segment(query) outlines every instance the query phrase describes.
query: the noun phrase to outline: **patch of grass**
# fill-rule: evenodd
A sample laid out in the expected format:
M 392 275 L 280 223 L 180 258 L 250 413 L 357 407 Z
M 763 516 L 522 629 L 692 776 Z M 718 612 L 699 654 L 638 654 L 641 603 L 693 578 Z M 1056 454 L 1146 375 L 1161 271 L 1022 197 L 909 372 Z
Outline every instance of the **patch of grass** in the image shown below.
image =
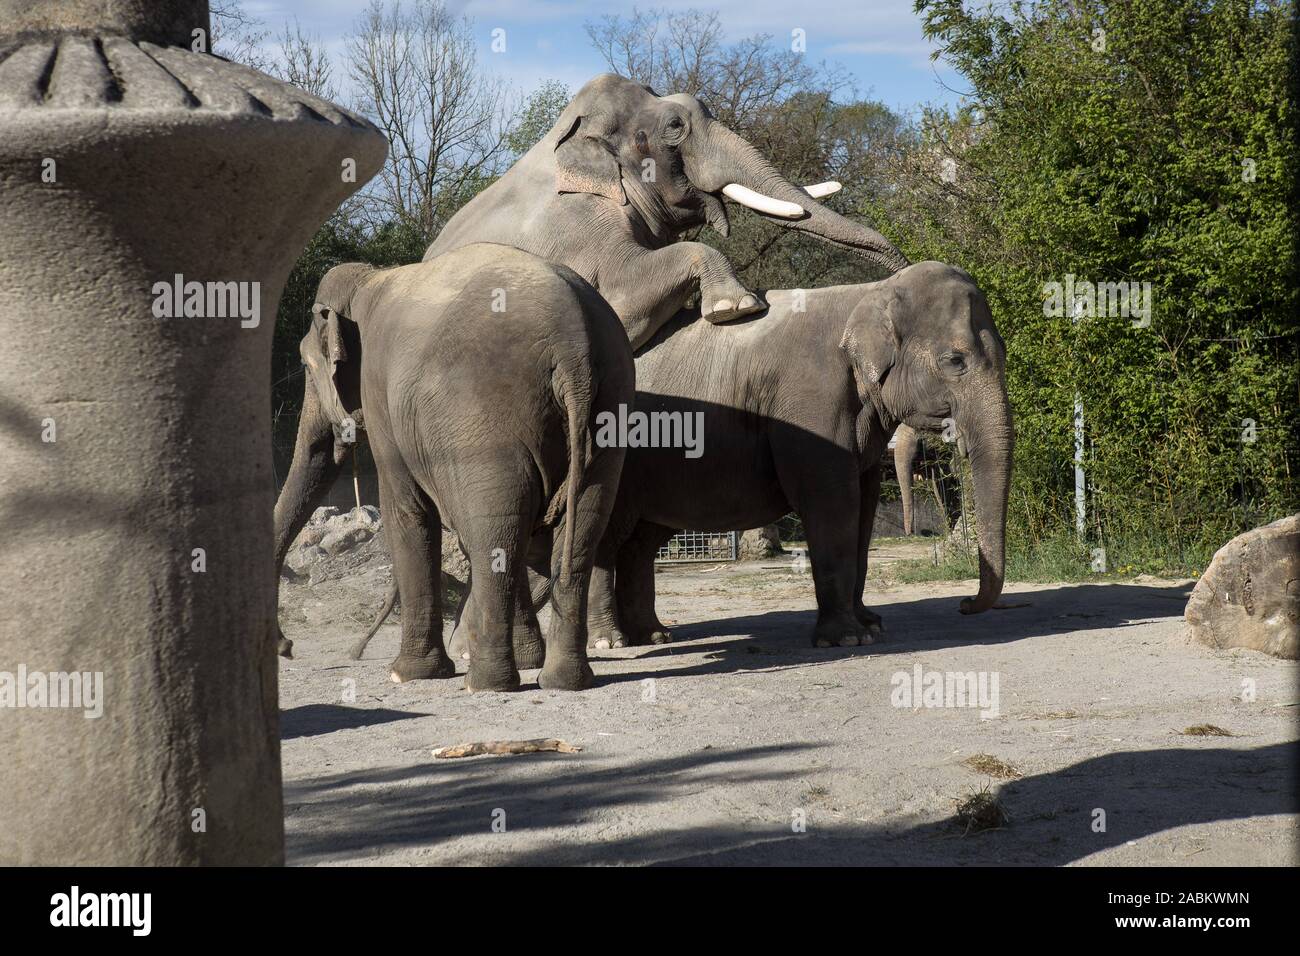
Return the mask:
M 1221 737 L 1233 737 L 1237 735 L 1216 725 L 1206 723 L 1188 727 L 1179 733 L 1182 735 L 1204 737 L 1210 736 Z
M 1122 580 L 1145 574 L 1166 577 L 1198 577 L 1214 553 L 1206 547 L 1174 543 L 1155 536 L 1136 536 L 1122 540 L 1083 544 L 1071 533 L 1058 534 L 1051 537 L 1031 540 L 1009 531 L 1006 553 L 1006 580 L 1033 583 Z M 969 551 L 954 547 L 937 565 L 933 558 L 896 562 L 889 570 L 900 583 L 915 583 L 979 579 L 977 545 L 972 537 Z M 1104 549 L 1105 571 L 1093 571 L 1096 549 Z
M 981 753 L 972 756 L 961 762 L 966 766 L 978 773 L 999 779 L 1007 780 L 1020 778 L 1021 774 L 1016 768 L 992 755 Z
M 987 786 L 981 790 L 970 794 L 961 800 L 956 802 L 955 823 L 963 829 L 962 836 L 1004 828 L 1010 821 L 1010 816 L 997 798 Z

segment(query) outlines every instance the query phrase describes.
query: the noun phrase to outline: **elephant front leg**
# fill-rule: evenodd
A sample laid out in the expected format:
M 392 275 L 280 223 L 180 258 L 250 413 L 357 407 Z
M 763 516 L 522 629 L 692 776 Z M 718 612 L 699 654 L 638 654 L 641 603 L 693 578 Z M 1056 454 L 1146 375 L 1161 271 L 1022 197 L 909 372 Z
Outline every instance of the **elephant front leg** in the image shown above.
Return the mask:
M 858 568 L 858 522 L 845 520 L 846 516 L 859 514 L 860 487 L 856 470 L 829 469 L 811 477 L 791 499 L 799 503 L 798 512 L 805 526 L 819 614 L 811 639 L 815 647 L 848 647 L 872 643 L 872 639 L 854 612 L 858 602 L 853 590 Z
M 860 481 L 860 494 L 858 536 L 858 561 L 854 593 L 855 617 L 865 627 L 872 642 L 883 639 L 883 624 L 880 615 L 864 606 L 863 597 L 868 570 L 869 550 L 881 488 L 882 467 L 878 465 L 863 471 Z
M 680 242 L 659 249 L 645 250 L 638 247 L 613 280 L 601 279 L 600 291 L 622 320 L 634 350 L 644 344 L 674 315 L 680 311 L 698 287 L 701 295 L 701 314 L 714 324 L 729 321 L 763 310 L 767 305 L 740 283 L 729 260 L 717 250 L 698 242 Z

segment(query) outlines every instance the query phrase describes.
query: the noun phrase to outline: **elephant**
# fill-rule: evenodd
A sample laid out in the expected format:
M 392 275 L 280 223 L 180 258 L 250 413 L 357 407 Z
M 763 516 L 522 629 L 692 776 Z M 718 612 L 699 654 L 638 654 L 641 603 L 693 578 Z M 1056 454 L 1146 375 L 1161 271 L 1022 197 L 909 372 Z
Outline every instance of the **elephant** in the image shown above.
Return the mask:
M 905 424 L 901 424 L 895 433 L 894 464 L 900 491 L 903 530 L 904 534 L 910 536 L 913 532 L 913 465 L 915 461 L 920 441 L 918 432 Z
M 902 528 L 905 535 L 912 535 L 915 527 L 914 516 L 914 466 L 922 443 L 920 433 L 903 423 L 895 433 L 893 459 L 899 488 L 902 513 Z M 941 516 L 950 530 L 962 519 L 965 497 L 959 483 L 955 493 L 951 487 L 954 474 L 942 473 L 932 478 L 936 504 L 940 507 Z M 955 427 L 943 431 L 943 441 L 953 443 L 958 457 L 964 459 L 966 455 L 966 446 L 963 437 L 957 432 Z
M 441 636 L 441 523 L 457 531 L 470 561 L 473 579 L 464 612 L 470 663 L 465 685 L 470 691 L 518 689 L 520 669 L 541 667 L 541 687 L 577 690 L 590 685 L 593 676 L 586 657 L 586 604 L 592 562 L 614 500 L 625 449 L 595 444 L 595 417 L 635 400 L 632 353 L 617 317 L 594 289 L 571 270 L 510 247 L 475 243 L 428 262 L 386 269 L 351 262 L 329 270 L 318 288 L 311 327 L 299 346 L 308 378 L 291 471 L 276 506 L 277 564 L 333 482 L 349 452 L 352 427 L 363 427 L 376 462 L 385 532 L 403 608 L 401 648 L 389 671 L 394 682 L 455 676 Z M 528 588 L 528 569 L 550 578 L 551 623 L 544 645 Z
M 880 637 L 881 618 L 862 604 L 868 550 L 880 488 L 882 460 L 890 437 L 900 422 L 919 432 L 937 432 L 952 418 L 965 440 L 974 476 L 980 574 L 979 594 L 960 603 L 962 613 L 978 613 L 995 605 L 1003 586 L 1005 519 L 1015 433 L 1005 385 L 1005 349 L 984 296 L 967 272 L 929 260 L 912 265 L 881 282 L 769 293 L 767 314 L 727 325 L 711 325 L 692 309 L 679 314 L 636 354 L 637 412 L 665 424 L 695 413 L 702 416 L 705 441 L 697 458 L 670 447 L 630 447 L 618 495 L 599 554 L 615 554 L 612 564 L 598 557 L 592 580 L 588 634 L 596 648 L 670 641 L 654 610 L 654 555 L 663 542 L 681 528 L 742 529 L 765 525 L 793 510 L 801 515 L 806 530 L 818 609 L 813 646 L 854 646 Z
M 700 289 L 702 317 L 718 324 L 763 310 L 761 298 L 743 287 L 723 253 L 700 242 L 674 241 L 686 230 L 706 224 L 725 237 L 730 231 L 724 196 L 769 219 L 853 251 L 891 274 L 909 261 L 877 231 L 844 218 L 814 200 L 839 188 L 834 182 L 803 189 L 786 181 L 757 149 L 715 119 L 698 99 L 685 93 L 659 97 L 653 90 L 614 73 L 589 80 L 567 106 L 552 129 L 504 174 L 453 215 L 426 251 L 425 261 L 466 244 L 483 241 L 511 245 L 573 269 L 600 291 L 621 319 L 634 349 L 639 348 Z

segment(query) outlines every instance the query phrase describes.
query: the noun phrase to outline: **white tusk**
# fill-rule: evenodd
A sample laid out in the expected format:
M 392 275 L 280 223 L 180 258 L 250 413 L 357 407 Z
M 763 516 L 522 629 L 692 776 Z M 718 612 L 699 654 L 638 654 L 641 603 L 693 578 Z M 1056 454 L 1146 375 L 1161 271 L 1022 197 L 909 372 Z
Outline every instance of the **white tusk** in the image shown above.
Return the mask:
M 794 219 L 802 217 L 806 211 L 799 204 L 775 199 L 738 184 L 732 183 L 725 186 L 722 191 L 724 195 L 736 202 L 762 213 L 783 218 Z
M 804 187 L 803 190 L 810 198 L 819 199 L 837 193 L 842 187 L 841 183 L 834 181 L 829 181 Z

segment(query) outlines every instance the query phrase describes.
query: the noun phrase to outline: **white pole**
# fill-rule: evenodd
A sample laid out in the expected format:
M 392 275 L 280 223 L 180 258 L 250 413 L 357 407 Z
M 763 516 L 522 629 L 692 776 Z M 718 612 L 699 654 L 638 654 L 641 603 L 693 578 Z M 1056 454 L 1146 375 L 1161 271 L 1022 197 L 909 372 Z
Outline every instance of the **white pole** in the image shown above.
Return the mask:
M 1083 465 L 1084 433 L 1084 415 L 1081 395 L 1076 391 L 1074 399 L 1074 425 L 1075 447 L 1074 454 L 1075 470 L 1075 516 L 1076 532 L 1080 538 L 1084 538 L 1086 527 L 1086 483 Z

